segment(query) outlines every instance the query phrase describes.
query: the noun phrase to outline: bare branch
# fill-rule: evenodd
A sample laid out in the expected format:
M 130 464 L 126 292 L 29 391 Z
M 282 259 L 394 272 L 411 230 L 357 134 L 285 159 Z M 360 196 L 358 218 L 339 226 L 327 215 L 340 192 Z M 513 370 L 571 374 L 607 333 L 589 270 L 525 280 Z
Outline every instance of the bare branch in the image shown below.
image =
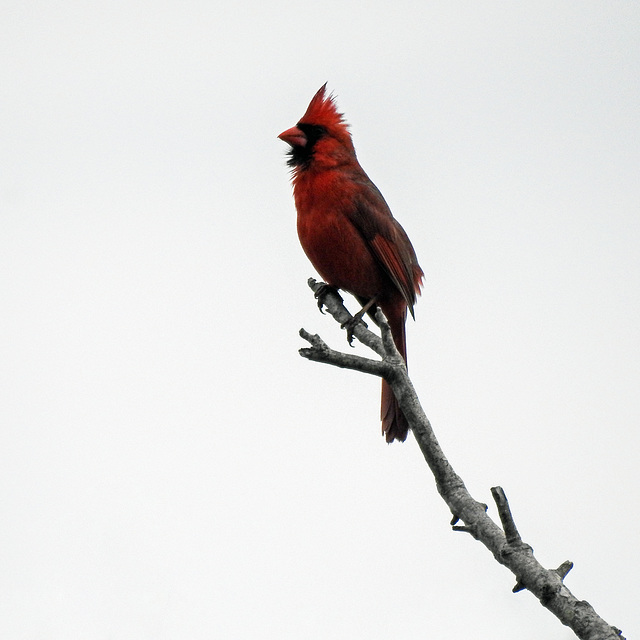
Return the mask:
M 509 568 L 518 580 L 513 591 L 528 590 L 565 625 L 571 628 L 578 637 L 584 640 L 624 640 L 620 630 L 606 623 L 587 602 L 578 600 L 564 585 L 563 580 L 573 566 L 569 560 L 553 570 L 545 569 L 534 557 L 532 548 L 521 539 L 505 494 L 500 486 L 491 489 L 498 511 L 502 528 L 489 517 L 486 504 L 474 500 L 442 451 L 409 377 L 401 357 L 395 348 L 387 322 L 382 313 L 378 310 L 375 321 L 381 327 L 382 339 L 375 335 L 360 321 L 353 329 L 353 334 L 360 342 L 373 350 L 383 360 L 373 360 L 332 350 L 316 335 L 312 335 L 302 329 L 299 334 L 311 344 L 310 348 L 301 349 L 300 354 L 306 358 L 383 377 L 389 383 L 412 430 L 425 459 L 435 478 L 437 489 L 453 513 L 452 530 L 469 533 L 489 549 L 498 562 Z M 342 300 L 334 289 L 310 278 L 309 285 L 319 299 L 319 307 L 325 306 L 336 321 L 345 326 L 352 317 L 342 304 Z
M 310 360 L 333 365 L 342 368 L 346 368 L 371 374 L 382 377 L 387 373 L 387 367 L 385 363 L 378 360 L 374 360 L 351 354 L 343 353 L 332 349 L 316 334 L 310 334 L 305 329 L 300 329 L 299 335 L 312 345 L 310 348 L 301 348 L 299 351 L 300 355 Z

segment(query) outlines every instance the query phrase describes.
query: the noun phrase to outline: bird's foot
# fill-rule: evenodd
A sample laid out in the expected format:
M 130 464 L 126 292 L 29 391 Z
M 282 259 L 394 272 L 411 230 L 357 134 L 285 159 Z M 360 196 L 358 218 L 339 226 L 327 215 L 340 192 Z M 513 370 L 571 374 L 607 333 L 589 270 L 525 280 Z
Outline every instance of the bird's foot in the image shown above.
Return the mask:
M 378 296 L 374 296 L 349 320 L 342 324 L 341 327 L 347 330 L 347 339 L 350 346 L 354 346 L 352 344 L 355 328 L 361 321 L 365 328 L 369 327 L 363 319 L 363 317 L 375 304 Z
M 347 340 L 349 345 L 353 347 L 354 331 L 357 325 L 361 322 L 366 329 L 368 325 L 367 325 L 362 318 L 364 314 L 360 311 L 348 320 L 341 324 L 341 328 L 346 330 L 347 334 Z
M 324 299 L 327 294 L 336 294 L 342 303 L 344 301 L 338 292 L 338 289 L 332 286 L 325 283 L 321 283 L 317 290 L 315 291 L 314 296 L 317 300 L 318 307 L 320 312 L 324 314 L 323 307 L 325 304 Z

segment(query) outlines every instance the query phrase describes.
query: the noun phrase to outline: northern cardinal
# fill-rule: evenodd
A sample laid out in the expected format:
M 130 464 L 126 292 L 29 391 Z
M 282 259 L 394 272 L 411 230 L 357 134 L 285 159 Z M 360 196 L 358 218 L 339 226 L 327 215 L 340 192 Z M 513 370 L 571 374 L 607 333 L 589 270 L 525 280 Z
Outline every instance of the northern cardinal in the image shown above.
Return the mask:
M 292 167 L 293 194 L 297 211 L 297 232 L 303 249 L 317 271 L 327 284 L 353 294 L 364 307 L 371 302 L 370 316 L 379 305 L 388 320 L 396 347 L 406 361 L 405 322 L 408 308 L 413 317 L 413 309 L 424 275 L 407 234 L 393 216 L 382 195 L 361 167 L 357 159 L 350 132 L 342 114 L 338 112 L 332 95 L 326 95 L 326 83 L 317 92 L 297 125 L 277 136 L 290 145 L 288 164 Z M 381 428 L 387 442 L 406 440 L 408 425 L 388 384 L 382 380 Z

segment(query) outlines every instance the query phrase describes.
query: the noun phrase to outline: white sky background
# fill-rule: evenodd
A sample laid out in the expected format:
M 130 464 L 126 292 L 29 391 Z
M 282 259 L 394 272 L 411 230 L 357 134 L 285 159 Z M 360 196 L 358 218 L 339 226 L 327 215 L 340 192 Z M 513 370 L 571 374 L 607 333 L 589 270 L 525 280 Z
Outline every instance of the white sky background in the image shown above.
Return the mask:
M 490 486 L 504 486 L 523 537 L 547 567 L 574 560 L 567 586 L 631 638 L 640 628 L 638 597 L 640 358 L 640 8 L 636 2 L 430 3 L 125 2 L 2 2 L 0 29 L 0 248 L 2 307 L 0 322 L 0 637 L 9 639 L 416 638 L 455 636 L 498 639 L 574 638 L 529 593 L 511 594 L 514 578 L 472 537 L 450 531 L 449 516 L 413 440 L 387 447 L 379 433 L 379 380 L 305 361 L 297 355 L 301 326 L 346 349 L 343 333 L 318 311 L 305 279 L 315 274 L 299 246 L 281 132 L 297 122 L 317 88 L 327 80 L 350 123 L 361 162 L 409 233 L 426 274 L 426 286 L 408 330 L 410 370 L 444 450 L 476 499 L 490 503 Z

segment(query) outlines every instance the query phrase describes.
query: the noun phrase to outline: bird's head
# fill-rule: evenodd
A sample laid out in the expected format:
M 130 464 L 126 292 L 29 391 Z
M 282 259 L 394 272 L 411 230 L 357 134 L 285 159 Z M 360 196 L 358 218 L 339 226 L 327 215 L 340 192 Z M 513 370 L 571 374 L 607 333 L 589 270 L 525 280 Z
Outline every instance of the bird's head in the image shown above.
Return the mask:
M 305 113 L 295 126 L 281 133 L 278 137 L 290 145 L 288 164 L 294 168 L 307 168 L 314 162 L 322 166 L 335 166 L 354 160 L 355 154 L 350 132 L 342 114 L 338 112 L 333 95 L 326 95 L 326 82 L 313 97 Z

